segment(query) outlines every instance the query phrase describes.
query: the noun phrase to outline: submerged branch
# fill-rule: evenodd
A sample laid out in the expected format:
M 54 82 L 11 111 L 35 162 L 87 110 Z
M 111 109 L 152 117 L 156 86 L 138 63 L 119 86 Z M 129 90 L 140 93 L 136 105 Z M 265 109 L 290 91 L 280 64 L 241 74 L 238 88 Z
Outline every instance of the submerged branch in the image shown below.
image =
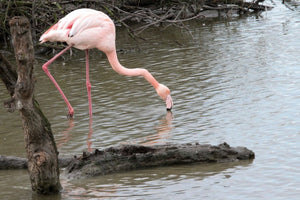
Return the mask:
M 76 178 L 89 177 L 122 171 L 139 169 L 152 167 L 165 166 L 180 164 L 205 163 L 235 162 L 241 160 L 253 160 L 255 156 L 254 152 L 244 147 L 230 147 L 228 144 L 224 143 L 217 146 L 194 144 L 186 143 L 188 144 L 170 144 L 149 146 L 135 145 L 123 145 L 114 147 L 110 147 L 102 150 L 95 149 L 94 153 L 88 153 L 84 152 L 82 156 L 79 157 L 59 158 L 59 167 L 66 167 L 64 174 L 69 178 Z M 27 168 L 26 159 L 6 156 L 0 156 L 0 169 L 14 169 Z

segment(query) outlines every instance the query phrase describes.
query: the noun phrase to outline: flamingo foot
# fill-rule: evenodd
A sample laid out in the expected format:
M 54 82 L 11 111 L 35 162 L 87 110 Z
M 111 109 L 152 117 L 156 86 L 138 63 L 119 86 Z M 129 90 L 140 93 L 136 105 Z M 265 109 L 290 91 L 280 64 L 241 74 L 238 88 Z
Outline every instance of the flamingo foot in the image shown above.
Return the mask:
M 73 119 L 73 115 L 69 113 L 68 112 L 67 119 L 72 120 Z
M 74 111 L 72 110 L 70 110 L 67 116 L 68 119 L 71 120 L 72 120 L 74 115 Z

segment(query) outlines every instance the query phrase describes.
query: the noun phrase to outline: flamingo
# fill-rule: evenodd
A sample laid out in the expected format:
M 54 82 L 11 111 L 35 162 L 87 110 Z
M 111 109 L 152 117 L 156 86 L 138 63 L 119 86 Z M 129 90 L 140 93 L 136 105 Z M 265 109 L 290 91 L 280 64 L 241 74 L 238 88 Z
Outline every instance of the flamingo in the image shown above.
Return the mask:
M 121 75 L 132 76 L 143 76 L 155 89 L 157 93 L 166 103 L 166 109 L 170 111 L 173 106 L 173 102 L 171 97 L 169 88 L 156 80 L 148 70 L 141 68 L 130 69 L 121 65 L 117 57 L 115 42 L 115 26 L 112 20 L 103 12 L 91 9 L 84 8 L 75 10 L 68 14 L 51 27 L 40 37 L 39 41 L 42 43 L 48 41 L 52 42 L 57 41 L 66 42 L 68 46 L 43 65 L 42 68 L 56 87 L 62 96 L 69 109 L 68 117 L 72 118 L 74 114 L 74 110 L 67 98 L 49 71 L 48 66 L 56 59 L 72 47 L 82 50 L 85 50 L 86 64 L 86 84 L 88 96 L 89 108 L 89 114 L 91 118 L 92 116 L 91 83 L 89 77 L 89 49 L 96 48 L 105 53 L 112 68 Z

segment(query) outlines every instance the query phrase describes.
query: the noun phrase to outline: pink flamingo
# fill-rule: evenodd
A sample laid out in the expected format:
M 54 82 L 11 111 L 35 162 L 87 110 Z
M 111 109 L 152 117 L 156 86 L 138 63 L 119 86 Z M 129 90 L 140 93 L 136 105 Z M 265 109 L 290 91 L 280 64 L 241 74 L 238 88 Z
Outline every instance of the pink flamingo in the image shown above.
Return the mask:
M 110 64 L 115 71 L 121 75 L 134 76 L 143 76 L 155 89 L 157 93 L 166 103 L 167 110 L 171 109 L 173 105 L 173 102 L 171 97 L 169 88 L 164 85 L 159 83 L 146 69 L 139 68 L 131 69 L 126 68 L 119 63 L 117 56 L 115 44 L 115 26 L 112 20 L 107 15 L 102 12 L 91 9 L 84 8 L 73 11 L 60 20 L 46 31 L 40 38 L 41 43 L 48 41 L 59 41 L 66 42 L 69 46 L 56 55 L 42 66 L 43 69 L 59 91 L 67 105 L 69 110 L 68 117 L 73 117 L 74 110 L 58 84 L 48 70 L 48 66 L 57 58 L 72 47 L 86 51 L 86 84 L 88 95 L 90 118 L 92 115 L 91 88 L 91 84 L 89 78 L 89 49 L 96 48 L 102 51 L 106 54 Z

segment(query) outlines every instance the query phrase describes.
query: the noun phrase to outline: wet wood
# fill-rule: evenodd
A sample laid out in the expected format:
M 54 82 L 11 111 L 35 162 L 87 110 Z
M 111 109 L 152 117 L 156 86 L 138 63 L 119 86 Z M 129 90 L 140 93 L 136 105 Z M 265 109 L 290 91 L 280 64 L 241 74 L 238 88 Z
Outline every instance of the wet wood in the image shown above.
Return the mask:
M 3 82 L 5 85 L 11 97 L 12 96 L 13 96 L 17 79 L 17 75 L 16 71 L 12 65 L 10 65 L 10 64 L 5 57 L 5 56 L 0 53 L 0 79 L 4 81 Z
M 122 171 L 162 166 L 168 166 L 178 164 L 206 163 L 227 162 L 235 162 L 241 160 L 249 160 L 254 159 L 255 155 L 254 152 L 244 147 L 230 147 L 228 144 L 224 143 L 217 146 L 209 145 L 192 144 L 188 143 L 189 144 L 171 144 L 150 146 L 134 145 L 125 145 L 109 148 L 102 150 L 95 150 L 94 153 L 84 153 L 81 157 L 73 159 L 64 172 L 64 175 L 69 178 L 76 178 L 89 177 Z
M 47 119 L 43 114 L 34 98 L 33 93 L 35 83 L 35 79 L 33 75 L 34 57 L 34 51 L 32 42 L 31 29 L 28 19 L 24 17 L 14 17 L 9 22 L 12 40 L 16 59 L 17 69 L 17 74 L 12 67 L 2 55 L 0 59 L 1 76 L 0 77 L 5 84 L 11 96 L 11 99 L 5 102 L 5 107 L 11 112 L 19 109 L 23 124 L 24 136 L 26 153 L 28 160 L 28 169 L 31 182 L 32 190 L 42 194 L 46 194 L 57 193 L 62 189 L 59 181 L 58 154 L 50 125 Z M 17 166 L 25 166 L 18 162 Z
M 27 167 L 27 160 L 26 158 L 22 158 L 11 156 L 6 156 L 0 155 L 0 168 L 1 170 L 12 169 L 26 169 Z
M 59 158 L 59 163 L 60 167 L 67 167 L 64 171 L 64 175 L 69 178 L 83 178 L 90 177 L 123 171 L 139 169 L 162 166 L 167 166 L 179 164 L 213 163 L 230 162 L 236 162 L 242 160 L 252 160 L 255 156 L 254 152 L 244 147 L 231 147 L 226 143 L 215 146 L 211 145 L 203 145 L 196 143 L 194 144 L 189 143 L 185 144 L 170 144 L 150 146 L 134 145 L 123 145 L 114 147 L 110 147 L 102 150 L 97 149 L 92 153 L 83 152 L 82 156 L 76 157 L 77 156 L 69 157 Z M 0 169 L 23 169 L 27 167 L 27 159 L 9 156 L 0 156 Z
M 28 167 L 28 159 L 19 157 L 11 156 L 0 155 L 0 170 L 17 169 L 27 169 Z M 75 157 L 65 157 L 61 158 L 58 158 L 59 167 L 62 168 L 67 167 L 71 162 L 74 158 Z

